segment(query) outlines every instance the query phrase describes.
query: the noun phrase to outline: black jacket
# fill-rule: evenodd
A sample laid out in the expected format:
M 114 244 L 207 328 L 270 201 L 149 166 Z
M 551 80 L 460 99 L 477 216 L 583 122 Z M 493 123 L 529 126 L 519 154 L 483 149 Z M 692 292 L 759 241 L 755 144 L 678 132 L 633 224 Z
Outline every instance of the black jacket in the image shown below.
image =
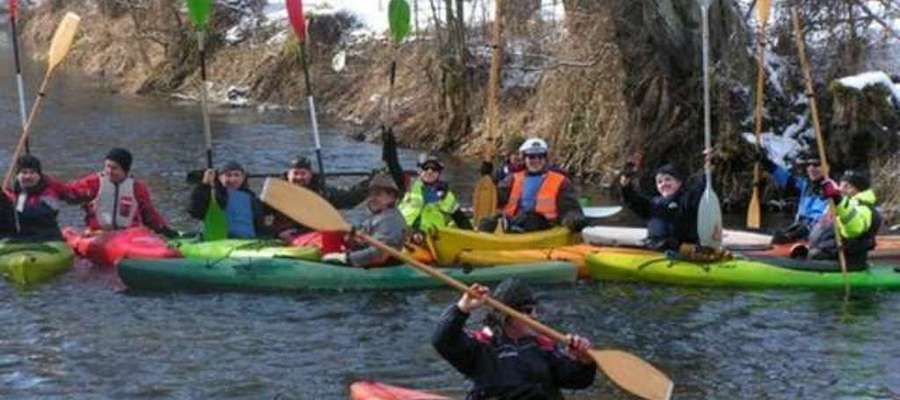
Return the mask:
M 562 399 L 561 388 L 582 389 L 592 385 L 596 374 L 596 365 L 580 363 L 566 355 L 547 338 L 529 337 L 515 341 L 503 335 L 488 336 L 480 333 L 473 334 L 464 332 L 463 328 L 469 316 L 454 305 L 444 313 L 432 340 L 433 345 L 440 355 L 475 384 L 467 399 L 471 400 L 492 399 Z
M 651 198 L 635 191 L 630 184 L 622 188 L 623 201 L 634 212 L 647 221 L 649 246 L 659 250 L 677 250 L 681 243 L 698 243 L 697 221 L 699 204 L 705 189 L 705 180 L 701 175 L 687 180 L 675 194 L 668 198 L 658 195 Z

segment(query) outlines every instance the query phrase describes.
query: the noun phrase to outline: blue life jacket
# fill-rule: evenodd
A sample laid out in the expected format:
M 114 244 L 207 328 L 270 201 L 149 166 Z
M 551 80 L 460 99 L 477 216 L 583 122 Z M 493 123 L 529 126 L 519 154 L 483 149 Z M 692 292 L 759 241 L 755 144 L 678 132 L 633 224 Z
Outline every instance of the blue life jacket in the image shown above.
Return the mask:
M 256 236 L 253 211 L 252 198 L 250 194 L 241 190 L 227 189 L 228 197 L 226 209 L 226 213 L 228 222 L 228 236 L 232 238 L 255 238 Z

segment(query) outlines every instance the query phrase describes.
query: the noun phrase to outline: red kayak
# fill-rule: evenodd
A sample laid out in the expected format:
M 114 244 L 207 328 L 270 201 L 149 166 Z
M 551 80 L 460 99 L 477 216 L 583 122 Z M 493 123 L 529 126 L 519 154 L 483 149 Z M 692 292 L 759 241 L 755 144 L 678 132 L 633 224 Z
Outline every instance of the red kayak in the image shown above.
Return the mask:
M 426 392 L 407 389 L 373 381 L 359 381 L 350 385 L 350 400 L 449 400 L 451 398 Z
M 122 258 L 147 258 L 152 259 L 182 257 L 179 251 L 170 247 L 164 239 L 147 228 L 138 227 L 96 234 L 90 234 L 72 227 L 65 227 L 62 232 L 66 242 L 78 256 L 82 257 L 101 267 L 114 267 Z
M 900 261 L 900 235 L 878 235 L 876 247 L 868 253 L 868 260 L 873 261 Z M 770 249 L 762 251 L 743 251 L 742 254 L 757 256 L 766 256 L 789 257 L 793 248 L 799 245 L 805 245 L 805 241 L 795 243 L 773 245 Z

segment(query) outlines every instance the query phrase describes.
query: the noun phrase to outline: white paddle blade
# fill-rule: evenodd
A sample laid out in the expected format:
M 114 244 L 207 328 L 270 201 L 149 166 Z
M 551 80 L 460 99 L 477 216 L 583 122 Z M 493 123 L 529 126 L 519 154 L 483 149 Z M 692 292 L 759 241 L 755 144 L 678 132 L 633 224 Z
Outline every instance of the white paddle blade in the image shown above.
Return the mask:
M 704 193 L 699 206 L 698 215 L 698 233 L 700 244 L 703 246 L 718 249 L 722 248 L 722 221 L 720 203 L 716 194 L 711 188 L 707 188 Z
M 344 219 L 342 215 L 329 203 L 314 192 L 299 186 L 291 184 L 281 179 L 275 178 L 267 178 L 260 196 L 261 200 L 295 221 L 303 225 L 319 231 L 350 231 L 351 227 Z
M 647 362 L 629 353 L 616 350 L 590 350 L 589 352 L 600 368 L 611 380 L 625 390 L 645 399 L 658 400 L 666 400 L 670 399 L 675 384 L 663 373 Z
M 622 206 L 608 206 L 604 207 L 583 207 L 582 210 L 586 218 L 604 218 L 612 216 L 618 213 L 622 210 Z
M 64 17 L 58 26 L 52 39 L 48 55 L 48 72 L 52 70 L 59 64 L 69 51 L 80 23 L 81 18 L 75 13 L 69 12 Z

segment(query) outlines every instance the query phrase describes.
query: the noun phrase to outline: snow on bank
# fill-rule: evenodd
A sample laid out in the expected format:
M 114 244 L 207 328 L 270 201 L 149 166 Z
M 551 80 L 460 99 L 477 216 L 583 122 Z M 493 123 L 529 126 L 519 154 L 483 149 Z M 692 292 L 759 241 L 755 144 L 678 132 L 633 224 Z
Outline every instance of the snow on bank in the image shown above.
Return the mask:
M 891 91 L 895 99 L 900 103 L 900 87 L 892 82 L 889 76 L 885 73 L 881 71 L 871 71 L 856 75 L 842 78 L 837 81 L 842 86 L 856 89 L 862 91 L 865 87 L 870 86 L 881 85 Z

